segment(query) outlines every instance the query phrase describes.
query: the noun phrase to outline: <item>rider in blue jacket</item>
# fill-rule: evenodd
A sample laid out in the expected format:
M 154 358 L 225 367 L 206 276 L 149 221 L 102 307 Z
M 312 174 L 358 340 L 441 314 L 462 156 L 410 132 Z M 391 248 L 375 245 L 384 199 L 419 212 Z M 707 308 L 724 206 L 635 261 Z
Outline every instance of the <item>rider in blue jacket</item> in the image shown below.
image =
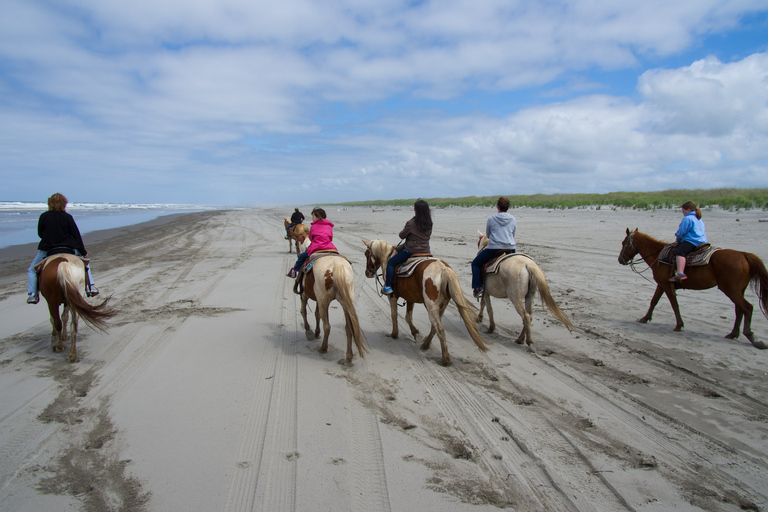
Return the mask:
M 675 235 L 678 242 L 678 245 L 675 251 L 677 272 L 669 281 L 681 281 L 688 278 L 684 272 L 686 261 L 686 256 L 700 245 L 707 243 L 707 239 L 701 211 L 694 202 L 688 201 L 682 205 L 683 218 Z

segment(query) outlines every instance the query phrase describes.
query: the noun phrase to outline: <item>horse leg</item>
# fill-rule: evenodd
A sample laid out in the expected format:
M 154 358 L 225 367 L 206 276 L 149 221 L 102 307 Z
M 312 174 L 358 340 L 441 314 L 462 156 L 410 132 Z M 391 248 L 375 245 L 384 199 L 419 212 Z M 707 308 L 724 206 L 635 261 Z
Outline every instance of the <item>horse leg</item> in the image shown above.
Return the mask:
M 486 332 L 490 334 L 494 332 L 495 328 L 495 324 L 494 319 L 490 295 L 486 292 L 481 300 L 481 304 L 483 304 L 487 306 L 488 315 L 489 321 L 489 327 Z M 482 313 L 482 305 L 481 306 L 481 315 Z
M 316 330 L 316 334 L 319 338 L 319 319 L 322 318 L 324 335 L 323 336 L 323 340 L 319 352 L 322 353 L 326 353 L 328 348 L 328 341 L 330 332 L 329 311 L 329 301 L 323 300 L 319 300 L 317 305 L 316 316 L 318 319 L 318 325 Z
M 304 294 L 302 294 L 301 299 L 301 313 L 304 324 L 305 334 L 308 341 L 314 340 L 315 337 L 309 325 L 307 317 L 307 307 L 308 297 Z
M 683 329 L 684 325 L 680 312 L 678 303 L 675 291 L 671 284 L 663 291 L 667 296 L 671 305 L 676 318 L 676 326 L 673 330 L 677 333 Z
M 409 326 L 412 336 L 415 338 L 419 331 L 414 324 L 412 319 L 413 315 L 414 303 L 412 302 L 407 302 L 406 307 L 406 313 L 405 317 L 406 321 Z
M 347 338 L 347 342 L 346 365 L 352 364 L 353 354 L 352 346 L 354 335 L 352 324 L 352 320 L 348 313 L 345 310 L 345 329 Z
M 389 299 L 391 310 L 392 328 L 392 332 L 388 336 L 394 339 L 397 339 L 399 335 L 398 319 L 397 314 L 397 300 L 394 295 L 390 295 Z
M 71 330 L 70 334 L 71 342 L 71 346 L 69 355 L 69 359 L 72 364 L 78 361 L 78 358 L 76 348 L 76 341 L 78 329 L 78 316 L 76 312 L 72 310 L 71 315 Z
M 651 300 L 650 306 L 645 316 L 637 320 L 637 322 L 642 323 L 646 323 L 650 322 L 652 317 L 652 313 L 654 309 L 658 303 L 663 293 L 661 286 L 657 285 L 656 289 L 653 296 Z
M 51 348 L 53 352 L 59 352 L 63 350 L 63 341 L 62 333 L 63 329 L 61 317 L 60 317 L 58 305 L 53 305 L 49 303 L 49 311 L 52 328 Z
M 315 313 L 316 325 L 314 333 L 315 340 L 320 337 L 320 323 L 321 315 L 320 306 L 318 302 Z M 325 311 L 325 318 L 327 318 L 328 312 L 328 307 L 326 304 Z M 326 336 L 327 339 L 327 333 Z
M 755 347 L 762 349 L 768 348 L 766 344 L 757 340 L 751 330 L 751 321 L 754 308 L 752 304 L 747 301 L 743 296 L 743 291 L 739 294 L 733 294 L 725 293 L 731 299 L 735 306 L 736 318 L 732 332 L 725 336 L 729 339 L 736 339 L 739 335 L 739 330 L 742 318 L 744 319 L 744 327 L 743 332 L 745 336 Z
M 444 304 L 439 305 L 435 303 L 428 304 L 425 302 L 432 327 L 429 338 L 430 340 L 434 330 L 436 332 L 441 344 L 441 348 L 442 356 L 441 365 L 446 366 L 451 366 L 451 358 L 447 346 L 445 331 L 441 321 L 444 312 L 448 304 L 448 300 Z M 422 349 L 426 348 L 422 344 Z

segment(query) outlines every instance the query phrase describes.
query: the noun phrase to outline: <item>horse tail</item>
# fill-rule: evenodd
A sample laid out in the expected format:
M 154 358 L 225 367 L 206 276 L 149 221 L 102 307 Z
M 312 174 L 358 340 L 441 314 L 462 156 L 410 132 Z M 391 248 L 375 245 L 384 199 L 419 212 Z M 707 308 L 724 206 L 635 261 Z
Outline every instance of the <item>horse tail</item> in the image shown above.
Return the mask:
M 369 351 L 366 338 L 360 326 L 358 317 L 354 306 L 353 295 L 353 286 L 351 276 L 348 272 L 344 265 L 336 264 L 333 270 L 333 279 L 336 286 L 337 299 L 343 308 L 348 325 L 351 329 L 355 344 L 361 357 L 365 358 L 365 352 Z M 347 280 L 347 275 L 350 275 L 349 283 Z
M 442 278 L 448 291 L 448 296 L 452 298 L 457 307 L 470 336 L 479 349 L 486 352 L 489 348 L 485 345 L 484 340 L 477 329 L 477 311 L 466 299 L 462 290 L 456 273 L 450 267 L 445 266 L 442 271 Z
M 106 298 L 100 305 L 92 305 L 85 301 L 81 293 L 81 289 L 84 285 L 84 277 L 85 273 L 84 266 L 79 266 L 68 261 L 63 261 L 58 267 L 57 277 L 63 293 L 65 301 L 72 311 L 85 321 L 88 325 L 103 332 L 107 330 L 107 320 L 115 315 L 116 311 L 107 305 L 111 297 Z M 80 275 L 75 274 L 76 271 Z
M 760 309 L 768 319 L 768 272 L 762 260 L 754 254 L 750 253 L 743 253 L 749 265 L 749 276 L 755 293 L 759 298 Z
M 537 264 L 531 260 L 527 263 L 526 267 L 530 274 L 531 278 L 531 282 L 530 287 L 534 292 L 537 287 L 542 302 L 555 318 L 567 328 L 572 333 L 573 326 L 571 322 L 553 298 L 550 293 L 547 281 L 543 272 Z

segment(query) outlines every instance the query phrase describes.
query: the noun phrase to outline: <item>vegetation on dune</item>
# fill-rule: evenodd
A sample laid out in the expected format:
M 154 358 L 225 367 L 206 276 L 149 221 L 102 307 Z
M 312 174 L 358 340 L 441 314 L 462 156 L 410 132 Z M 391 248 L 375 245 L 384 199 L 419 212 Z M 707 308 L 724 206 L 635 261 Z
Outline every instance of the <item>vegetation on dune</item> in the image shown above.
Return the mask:
M 463 207 L 479 206 L 494 207 L 499 195 L 505 195 L 510 201 L 512 208 L 521 207 L 564 209 L 595 207 L 612 207 L 641 209 L 678 208 L 683 203 L 690 200 L 695 202 L 700 208 L 709 208 L 718 207 L 729 210 L 756 209 L 768 210 L 768 189 L 762 188 L 749 189 L 721 188 L 720 189 L 672 190 L 649 192 L 614 192 L 603 194 L 556 194 L 506 195 L 502 192 L 497 195 L 480 197 L 476 196 L 453 198 L 426 198 L 431 207 L 465 206 Z M 341 203 L 345 206 L 410 206 L 417 200 L 412 198 Z

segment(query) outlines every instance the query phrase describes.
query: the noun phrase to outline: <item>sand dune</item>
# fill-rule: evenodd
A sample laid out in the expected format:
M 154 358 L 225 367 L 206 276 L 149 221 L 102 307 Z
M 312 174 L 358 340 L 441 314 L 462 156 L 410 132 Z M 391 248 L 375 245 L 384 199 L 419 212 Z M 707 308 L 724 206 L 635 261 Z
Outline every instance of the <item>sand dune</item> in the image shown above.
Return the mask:
M 572 335 L 536 303 L 532 349 L 514 344 L 522 323 L 509 301 L 494 300 L 496 332 L 485 337 L 491 349 L 483 354 L 472 344 L 454 306 L 449 306 L 444 319 L 453 366 L 441 367 L 439 343 L 424 353 L 410 335 L 401 311 L 401 338 L 389 339 L 389 303 L 379 295 L 374 279 L 365 279 L 362 238 L 381 238 L 394 243 L 411 210 L 327 209 L 338 248 L 352 261 L 355 274 L 355 305 L 372 352 L 344 367 L 345 337 L 340 306 L 332 304 L 330 349 L 318 354 L 319 341 L 306 341 L 291 280 L 283 276 L 295 259 L 283 237 L 283 210 L 259 209 L 193 214 L 86 237 L 98 285 L 119 311 L 107 335 L 81 326 L 78 344 L 80 363 L 70 364 L 65 353 L 51 353 L 47 307 L 25 305 L 25 271 L 35 246 L 0 250 L 0 511 L 122 510 L 171 511 L 477 511 L 760 510 L 766 508 L 768 463 L 768 352 L 755 349 L 745 338 L 726 340 L 735 318 L 732 303 L 718 290 L 679 293 L 685 331 L 675 334 L 671 307 L 663 297 L 650 324 L 635 323 L 646 311 L 655 286 L 616 260 L 627 227 L 670 240 L 682 215 L 675 211 L 517 209 L 519 249 L 533 257 L 546 274 L 553 296 L 577 326 Z M 449 208 L 434 211 L 433 253 L 451 264 L 468 293 L 477 233 L 491 209 Z M 752 252 L 768 262 L 768 223 L 758 223 L 764 212 L 703 212 L 712 244 Z M 759 340 L 768 341 L 768 324 L 751 289 L 746 296 L 756 308 L 752 327 Z M 414 322 L 427 333 L 427 313 L 417 304 Z

